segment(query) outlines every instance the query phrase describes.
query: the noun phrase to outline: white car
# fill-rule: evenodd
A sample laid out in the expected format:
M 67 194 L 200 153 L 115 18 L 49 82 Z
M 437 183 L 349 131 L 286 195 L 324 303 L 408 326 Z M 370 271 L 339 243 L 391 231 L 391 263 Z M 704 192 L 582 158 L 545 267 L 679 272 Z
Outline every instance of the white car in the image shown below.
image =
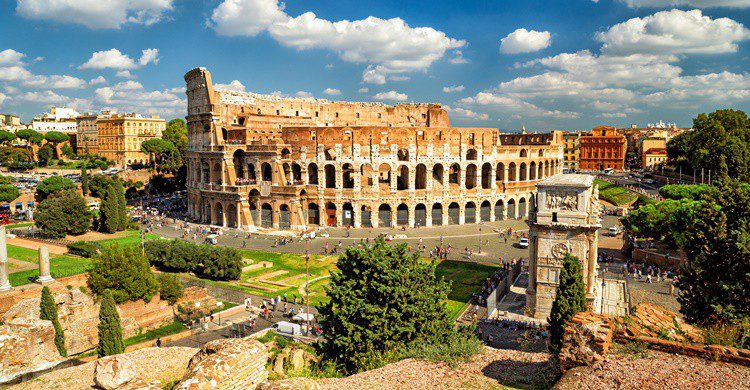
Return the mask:
M 614 237 L 620 234 L 620 229 L 617 227 L 610 227 L 608 230 L 608 235 Z
M 528 238 L 524 238 L 526 237 L 522 238 L 521 238 L 519 242 L 519 247 L 522 248 L 528 248 L 529 246 L 529 242 Z

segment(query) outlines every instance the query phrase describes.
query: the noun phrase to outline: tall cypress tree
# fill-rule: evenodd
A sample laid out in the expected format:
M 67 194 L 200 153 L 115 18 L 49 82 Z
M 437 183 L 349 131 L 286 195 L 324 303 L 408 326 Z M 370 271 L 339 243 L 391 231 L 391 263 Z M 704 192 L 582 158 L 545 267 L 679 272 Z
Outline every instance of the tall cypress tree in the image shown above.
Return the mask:
M 109 233 L 114 233 L 120 230 L 121 216 L 119 210 L 119 206 L 116 191 L 114 184 L 108 184 L 103 195 L 100 210 L 100 223 L 99 225 L 102 230 Z
M 61 356 L 66 357 L 67 355 L 67 351 L 65 345 L 64 331 L 62 329 L 58 319 L 58 315 L 56 305 L 50 290 L 47 286 L 43 286 L 40 305 L 40 319 L 51 321 L 55 330 L 55 344 Z
M 119 314 L 117 313 L 115 301 L 110 290 L 105 290 L 101 304 L 99 316 L 98 334 L 99 340 L 97 348 L 98 357 L 115 355 L 123 353 L 125 349 L 122 333 Z
M 89 185 L 89 179 L 85 163 L 81 168 L 81 183 L 82 193 L 84 197 L 88 194 L 89 190 L 88 183 Z
M 127 229 L 128 222 L 128 218 L 127 214 L 125 192 L 123 182 L 119 180 L 115 180 L 113 186 L 115 190 L 115 194 L 117 202 L 118 226 L 118 230 L 123 230 Z
M 558 353 L 562 345 L 562 340 L 566 323 L 572 319 L 575 314 L 586 310 L 585 284 L 584 284 L 581 264 L 578 258 L 568 253 L 563 260 L 563 267 L 560 274 L 560 283 L 553 303 L 548 321 L 550 329 L 550 341 L 549 348 L 554 353 Z

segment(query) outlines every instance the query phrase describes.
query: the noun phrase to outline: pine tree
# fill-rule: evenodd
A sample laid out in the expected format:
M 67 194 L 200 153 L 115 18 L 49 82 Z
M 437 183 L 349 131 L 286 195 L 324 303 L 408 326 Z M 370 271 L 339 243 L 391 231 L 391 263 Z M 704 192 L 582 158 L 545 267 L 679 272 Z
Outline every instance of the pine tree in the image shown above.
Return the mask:
M 87 170 L 85 164 L 81 167 L 81 183 L 82 193 L 84 197 L 88 194 L 89 190 L 88 186 L 89 182 L 89 180 Z
M 66 357 L 67 355 L 67 351 L 65 345 L 64 331 L 62 329 L 58 319 L 57 307 L 51 293 L 50 289 L 46 286 L 43 286 L 40 305 L 40 319 L 51 321 L 55 330 L 55 337 L 54 342 L 61 356 Z
M 106 189 L 103 195 L 100 210 L 100 223 L 99 225 L 102 230 L 109 233 L 114 233 L 120 230 L 121 217 L 118 209 L 119 207 L 116 190 L 113 184 L 109 184 Z
M 575 314 L 586 310 L 585 284 L 584 284 L 581 264 L 578 258 L 568 253 L 563 260 L 563 267 L 560 273 L 560 283 L 553 303 L 548 321 L 550 330 L 550 341 L 549 348 L 554 353 L 558 353 L 562 345 L 562 339 L 566 323 L 572 319 Z
M 125 192 L 123 183 L 120 180 L 116 180 L 113 184 L 115 190 L 115 194 L 117 202 L 118 224 L 118 230 L 126 230 L 128 225 L 127 204 L 125 196 Z
M 98 334 L 99 340 L 97 348 L 97 353 L 99 358 L 123 353 L 125 349 L 119 315 L 116 309 L 116 305 L 112 294 L 109 290 L 105 290 L 101 304 L 99 316 Z

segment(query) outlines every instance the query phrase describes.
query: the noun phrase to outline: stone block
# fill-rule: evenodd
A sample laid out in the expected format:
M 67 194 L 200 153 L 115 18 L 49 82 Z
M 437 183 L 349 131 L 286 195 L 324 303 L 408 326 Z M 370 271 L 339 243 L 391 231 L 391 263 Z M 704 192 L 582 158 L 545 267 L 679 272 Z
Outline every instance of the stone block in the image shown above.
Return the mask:
M 195 390 L 202 389 L 254 389 L 268 378 L 268 373 L 265 366 L 268 358 L 266 347 L 257 340 L 233 339 L 222 339 L 208 342 L 190 361 L 185 374 L 175 389 Z
M 116 355 L 102 358 L 96 361 L 94 376 L 94 383 L 100 388 L 106 390 L 112 390 L 120 388 L 135 378 L 137 373 L 134 370 L 133 365 L 128 356 L 124 355 Z

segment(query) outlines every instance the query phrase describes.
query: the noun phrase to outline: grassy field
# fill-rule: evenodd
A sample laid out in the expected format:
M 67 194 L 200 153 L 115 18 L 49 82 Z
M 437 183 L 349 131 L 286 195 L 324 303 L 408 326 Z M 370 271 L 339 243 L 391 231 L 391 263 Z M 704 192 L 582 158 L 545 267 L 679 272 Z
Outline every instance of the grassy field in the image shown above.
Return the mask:
M 468 302 L 472 294 L 481 290 L 482 283 L 490 276 L 500 269 L 499 266 L 447 260 L 440 262 L 437 266 L 436 274 L 443 277 L 452 284 L 450 293 L 448 295 L 447 308 L 451 318 L 455 320 L 464 310 L 468 306 Z
M 50 260 L 51 272 L 54 278 L 59 278 L 84 273 L 90 264 L 90 260 L 85 258 L 65 255 L 53 255 Z M 16 272 L 9 275 L 10 282 L 12 286 L 18 286 L 31 283 L 33 282 L 28 278 L 39 277 L 39 272 L 38 267 L 34 269 Z
M 26 248 L 13 245 L 7 245 L 7 251 L 9 257 L 17 260 L 38 264 L 38 251 L 36 250 Z
M 599 186 L 599 198 L 619 206 L 624 205 L 634 200 L 638 195 L 620 186 L 607 182 L 601 180 L 595 179 L 595 184 Z
M 115 244 L 120 245 L 139 244 L 141 239 L 140 236 L 140 231 L 136 230 L 129 230 L 122 233 L 121 232 L 122 236 L 115 238 L 99 240 L 95 241 L 104 246 Z M 158 235 L 147 233 L 145 236 L 145 240 L 147 241 L 159 239 Z
M 148 341 L 155 340 L 158 338 L 163 337 L 170 335 L 179 333 L 188 329 L 180 322 L 176 320 L 170 324 L 129 338 L 124 341 L 126 347 L 132 345 L 137 344 Z

